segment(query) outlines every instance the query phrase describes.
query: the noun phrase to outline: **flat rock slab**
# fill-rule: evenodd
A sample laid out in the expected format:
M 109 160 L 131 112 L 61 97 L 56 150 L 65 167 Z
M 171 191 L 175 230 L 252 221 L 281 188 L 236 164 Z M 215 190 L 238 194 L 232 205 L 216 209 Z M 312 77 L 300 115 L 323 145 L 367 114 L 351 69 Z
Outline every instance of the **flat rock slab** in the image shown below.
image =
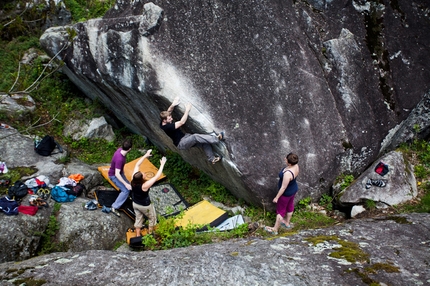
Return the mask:
M 97 250 L 75 253 L 55 253 L 20 262 L 9 262 L 0 264 L 0 274 L 3 286 L 32 281 L 44 281 L 44 285 L 129 285 L 139 283 L 147 285 L 330 285 L 368 285 L 369 281 L 393 285 L 424 285 L 430 283 L 430 273 L 427 268 L 430 257 L 429 244 L 430 214 L 410 214 L 393 217 L 361 220 L 354 220 L 326 229 L 309 230 L 271 239 L 241 239 L 220 243 L 161 251 L 115 251 Z M 336 252 L 341 251 L 346 242 L 351 243 L 345 248 L 349 251 L 356 247 L 365 258 L 350 262 L 345 259 L 331 257 Z M 314 244 L 308 240 L 319 238 L 321 243 Z M 360 255 L 352 255 L 357 259 Z

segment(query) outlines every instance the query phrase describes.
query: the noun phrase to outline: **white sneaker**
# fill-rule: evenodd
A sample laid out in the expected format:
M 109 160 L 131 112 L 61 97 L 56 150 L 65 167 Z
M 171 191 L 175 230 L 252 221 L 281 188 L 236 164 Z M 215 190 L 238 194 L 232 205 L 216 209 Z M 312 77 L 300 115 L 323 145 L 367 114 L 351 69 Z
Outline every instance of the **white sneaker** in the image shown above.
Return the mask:
M 120 217 L 120 213 L 118 212 L 119 211 L 114 208 L 111 208 L 111 212 L 117 216 L 118 217 Z

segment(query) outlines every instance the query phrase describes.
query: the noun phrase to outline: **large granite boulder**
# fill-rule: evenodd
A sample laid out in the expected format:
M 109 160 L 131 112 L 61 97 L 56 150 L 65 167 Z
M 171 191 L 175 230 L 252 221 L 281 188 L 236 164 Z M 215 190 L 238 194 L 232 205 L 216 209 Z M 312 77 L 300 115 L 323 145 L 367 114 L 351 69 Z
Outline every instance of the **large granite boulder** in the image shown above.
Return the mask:
M 427 285 L 430 280 L 430 273 L 427 266 L 430 259 L 428 247 L 429 214 L 411 214 L 398 216 L 372 219 L 354 220 L 326 229 L 309 230 L 265 240 L 258 238 L 241 239 L 219 243 L 160 251 L 135 252 L 122 247 L 116 251 L 100 250 L 54 253 L 19 262 L 0 263 L 0 275 L 3 285 L 11 285 L 37 283 L 45 285 L 134 285 L 143 283 L 147 285 L 364 285 Z
M 100 100 L 130 129 L 147 137 L 161 149 L 168 148 L 179 152 L 187 160 L 227 187 L 233 194 L 251 203 L 273 208 L 272 200 L 276 189 L 277 174 L 287 153 L 293 151 L 299 155 L 301 168 L 298 198 L 310 196 L 316 199 L 329 188 L 340 173 L 359 174 L 379 156 L 384 138 L 401 123 L 430 89 L 430 57 L 430 27 L 427 15 L 428 4 L 425 0 L 373 1 L 275 1 L 203 2 L 194 0 L 178 1 L 159 0 L 151 2 L 118 0 L 114 6 L 104 17 L 73 25 L 48 29 L 40 39 L 42 47 L 52 56 L 57 55 L 65 63 L 63 70 L 76 85 L 91 98 Z M 224 158 L 216 165 L 208 164 L 202 150 L 178 151 L 159 127 L 159 112 L 166 109 L 177 95 L 183 103 L 191 102 L 193 106 L 185 128 L 187 132 L 202 133 L 226 130 L 227 141 L 214 147 Z M 172 115 L 179 120 L 184 108 L 181 104 Z M 391 142 L 384 142 L 384 146 L 392 146 Z M 397 133 L 396 140 L 403 137 Z

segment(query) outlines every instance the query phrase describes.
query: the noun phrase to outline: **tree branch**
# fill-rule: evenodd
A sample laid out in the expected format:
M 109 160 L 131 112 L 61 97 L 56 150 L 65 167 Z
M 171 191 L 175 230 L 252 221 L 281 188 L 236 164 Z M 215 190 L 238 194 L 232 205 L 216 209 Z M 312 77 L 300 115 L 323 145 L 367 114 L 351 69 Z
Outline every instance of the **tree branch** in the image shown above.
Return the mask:
M 20 70 L 21 62 L 19 61 L 18 73 L 15 81 L 11 88 L 10 87 L 9 93 L 10 93 L 16 84 L 19 78 L 20 74 Z
M 41 127 L 42 126 L 46 125 L 50 123 L 55 120 L 55 121 L 62 122 L 55 118 L 57 117 L 59 113 L 57 113 L 52 119 L 47 122 L 43 123 L 44 124 L 34 125 L 37 124 L 40 120 L 42 118 L 40 118 L 29 127 L 24 130 L 21 132 L 20 133 L 29 133 L 29 130 Z M 17 130 L 16 132 L 6 135 L 2 137 L 0 137 L 0 140 L 14 135 L 17 133 L 19 133 L 19 131 Z

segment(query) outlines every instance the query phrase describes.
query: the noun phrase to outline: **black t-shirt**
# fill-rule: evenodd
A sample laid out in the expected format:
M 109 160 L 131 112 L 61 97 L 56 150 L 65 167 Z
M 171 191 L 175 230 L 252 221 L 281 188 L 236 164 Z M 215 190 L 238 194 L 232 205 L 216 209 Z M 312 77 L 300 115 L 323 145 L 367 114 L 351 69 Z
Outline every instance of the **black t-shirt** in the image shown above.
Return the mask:
M 185 135 L 180 129 L 181 128 L 175 129 L 175 123 L 168 123 L 164 125 L 160 122 L 160 126 L 171 139 L 172 139 L 175 146 L 179 146 L 178 145 L 180 141 Z
M 138 185 L 136 186 L 132 186 L 132 190 L 131 190 L 133 202 L 140 205 L 145 206 L 149 206 L 151 203 L 149 195 L 149 191 L 151 190 L 146 191 L 146 192 L 142 190 L 142 185 Z

